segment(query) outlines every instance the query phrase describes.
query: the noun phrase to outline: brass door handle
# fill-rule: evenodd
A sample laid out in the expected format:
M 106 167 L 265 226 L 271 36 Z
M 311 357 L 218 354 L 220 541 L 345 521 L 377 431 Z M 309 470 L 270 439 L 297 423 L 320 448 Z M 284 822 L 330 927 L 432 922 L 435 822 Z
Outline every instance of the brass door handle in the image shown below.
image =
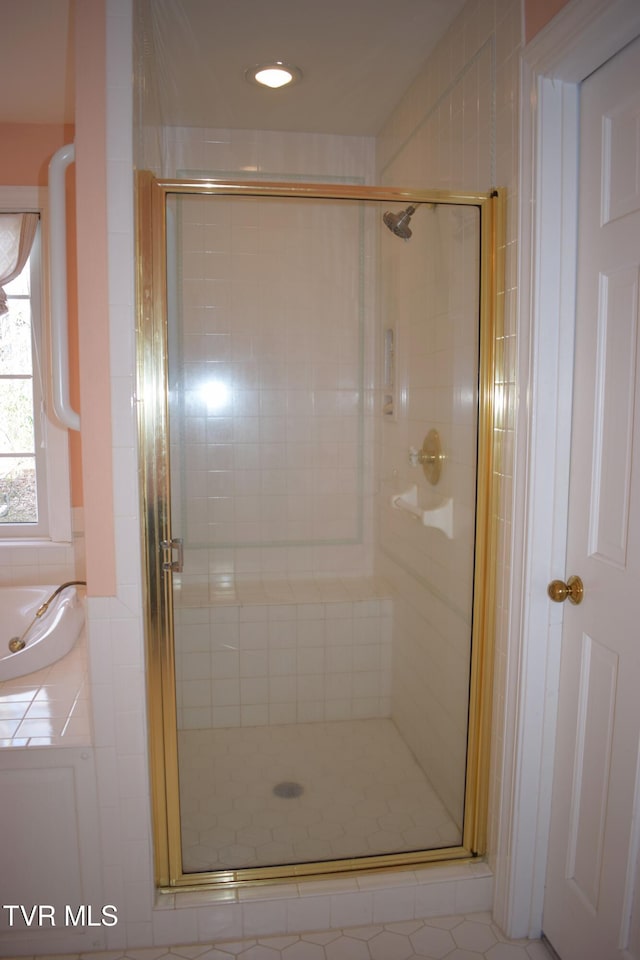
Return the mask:
M 576 605 L 581 603 L 584 595 L 584 586 L 582 580 L 577 576 L 571 576 L 566 583 L 561 580 L 553 580 L 548 586 L 547 592 L 550 598 L 555 602 L 561 603 L 568 599 L 572 603 Z

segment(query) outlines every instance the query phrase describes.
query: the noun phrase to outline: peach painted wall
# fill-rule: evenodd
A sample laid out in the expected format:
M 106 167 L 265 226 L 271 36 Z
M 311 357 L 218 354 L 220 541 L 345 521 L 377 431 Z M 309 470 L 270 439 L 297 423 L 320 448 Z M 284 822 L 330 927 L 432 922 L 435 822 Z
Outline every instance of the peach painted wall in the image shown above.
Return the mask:
M 3 185 L 20 186 L 46 186 L 48 178 L 48 163 L 53 153 L 61 146 L 72 141 L 74 136 L 74 129 L 72 125 L 56 124 L 33 124 L 1 123 L 0 128 L 2 141 L 6 148 L 0 155 L 0 180 Z
M 529 42 L 570 0 L 525 0 L 524 8 L 525 10 L 525 41 Z
M 113 596 L 116 591 L 110 372 L 110 351 L 108 297 L 106 129 L 106 13 L 104 0 L 92 0 L 75 6 L 76 120 L 76 200 L 78 324 L 79 337 L 82 456 L 85 543 L 88 591 L 90 596 Z
M 0 127 L 1 141 L 9 147 L 0 154 L 0 183 L 6 186 L 46 186 L 48 181 L 48 165 L 52 155 L 61 146 L 74 140 L 74 125 L 52 124 L 30 124 L 2 123 Z M 68 171 L 67 210 L 68 238 L 68 303 L 69 315 L 70 389 L 74 410 L 79 408 L 78 349 L 76 283 L 75 197 L 74 178 L 74 169 L 72 165 Z M 81 443 L 79 434 L 70 431 L 71 497 L 73 507 L 82 506 L 83 498 L 81 459 Z

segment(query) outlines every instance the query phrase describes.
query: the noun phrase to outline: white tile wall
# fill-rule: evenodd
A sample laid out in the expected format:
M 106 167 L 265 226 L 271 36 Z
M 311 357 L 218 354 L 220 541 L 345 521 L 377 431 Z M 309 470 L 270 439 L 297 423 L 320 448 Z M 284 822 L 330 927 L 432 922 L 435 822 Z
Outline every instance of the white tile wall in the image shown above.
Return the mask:
M 288 603 L 227 603 L 217 606 L 177 607 L 175 615 L 178 724 L 180 729 L 277 724 L 390 716 L 392 601 L 382 586 L 376 587 L 374 598 L 349 600 L 343 584 L 337 584 L 344 590 L 344 601 Z M 301 585 L 292 581 L 293 590 Z
M 384 878 L 375 875 L 346 880 L 324 880 L 262 887 L 260 891 L 250 890 L 223 893 L 207 891 L 161 896 L 156 904 L 155 945 L 175 943 L 179 936 L 186 942 L 237 940 L 247 937 L 278 935 L 303 931 L 324 931 L 386 922 L 383 918 L 391 914 L 395 921 L 485 910 L 491 897 L 492 877 L 484 864 L 465 864 L 441 867 L 438 880 L 432 869 L 399 872 Z
M 109 0 L 107 7 L 107 89 L 108 103 L 107 174 L 109 193 L 130 200 L 108 205 L 109 304 L 110 319 L 112 424 L 114 474 L 117 596 L 88 600 L 88 636 L 101 837 L 101 861 L 98 865 L 105 901 L 122 905 L 122 922 L 106 932 L 104 947 L 150 944 L 152 937 L 153 869 L 147 755 L 144 640 L 142 626 L 142 591 L 140 561 L 135 385 L 134 272 L 132 138 L 133 123 L 130 72 L 121 66 L 132 61 L 132 6 L 129 0 Z
M 503 442 L 504 453 L 497 478 L 499 492 L 498 527 L 498 584 L 506 583 L 509 573 L 509 519 L 511 508 L 511 442 L 515 419 L 515 317 L 514 310 L 517 189 L 518 66 L 521 26 L 520 4 L 507 0 L 468 3 L 379 134 L 377 158 L 380 182 L 404 182 L 414 186 L 486 191 L 495 186 L 507 188 L 507 220 L 505 329 L 496 346 L 501 363 L 498 375 L 505 409 L 500 412 L 501 429 L 495 440 Z M 438 691 L 456 688 L 464 681 L 463 650 L 468 638 L 468 612 L 451 603 L 452 573 L 460 571 L 468 590 L 472 567 L 453 554 L 437 567 L 413 544 L 422 530 L 401 538 L 390 523 L 383 524 L 378 571 L 392 582 L 396 593 L 395 616 L 399 713 L 407 714 L 407 705 L 416 701 L 415 688 L 430 689 L 434 666 L 438 676 L 430 703 L 439 702 Z M 418 755 L 428 758 L 430 770 L 440 767 L 440 776 L 433 781 L 454 806 L 464 787 L 451 760 L 462 756 L 464 716 L 447 716 L 447 705 L 430 715 L 428 727 L 435 735 L 413 745 Z M 399 470 L 403 447 L 420 444 L 420 429 L 412 431 L 412 406 L 394 423 L 385 424 L 381 470 L 382 480 Z M 496 700 L 494 745 L 500 743 L 500 724 L 503 713 L 504 661 L 507 643 L 505 593 L 499 585 Z M 447 409 L 442 434 L 454 443 L 473 427 L 464 417 L 465 387 L 452 377 L 436 383 L 456 399 L 451 422 L 456 424 L 455 440 Z M 435 421 L 443 418 L 443 390 L 433 389 L 433 369 L 420 358 L 414 372 L 422 386 L 420 401 L 426 416 Z M 464 465 L 455 489 L 454 504 L 468 496 L 470 476 L 466 457 L 454 454 Z M 403 295 L 404 314 L 425 300 L 418 291 L 396 283 Z M 414 386 L 400 366 L 398 391 Z M 426 603 L 423 585 L 431 576 L 434 597 Z M 416 718 L 407 716 L 402 730 L 417 730 Z M 414 241 L 420 230 L 420 209 L 415 216 Z M 450 368 L 452 376 L 466 371 L 462 370 Z M 418 353 L 430 356 L 427 345 Z M 439 362 L 438 371 L 446 370 L 446 363 Z M 494 776 L 499 776 L 499 766 L 494 763 Z M 415 581 L 406 575 L 413 567 Z M 455 357 L 462 356 L 457 343 Z M 397 331 L 400 346 L 403 331 Z M 411 341 L 411 356 L 417 352 Z M 418 420 L 415 428 L 427 426 Z
M 479 216 L 474 208 L 448 206 L 424 207 L 415 211 L 412 240 L 405 245 L 391 235 L 383 237 L 382 276 L 382 324 L 393 323 L 395 350 L 396 415 L 382 420 L 378 430 L 379 479 L 377 555 L 378 571 L 392 582 L 398 598 L 395 620 L 392 713 L 404 736 L 459 822 L 463 805 L 474 558 L 473 553 L 476 486 L 475 474 L 477 402 Z M 391 507 L 391 497 L 415 487 L 423 510 L 451 502 L 453 518 L 451 534 L 424 526 Z M 409 464 L 409 448 L 418 450 L 431 429 L 438 430 L 445 459 L 437 486 L 429 483 L 420 465 Z M 386 174 L 396 179 L 396 165 L 407 175 L 411 166 L 419 170 L 425 160 L 418 125 L 417 132 L 387 168 Z M 426 162 L 423 186 L 429 186 L 431 170 Z
M 37 585 L 59 583 L 76 578 L 76 553 L 74 544 L 62 544 L 38 543 L 31 545 L 24 541 L 18 543 L 0 544 L 0 586 L 19 585 Z
M 200 483 L 200 512 L 190 530 L 202 523 L 228 547 L 187 551 L 187 572 L 205 579 L 218 574 L 291 576 L 372 573 L 372 424 L 369 418 L 374 356 L 370 294 L 363 297 L 361 317 L 341 315 L 345 298 L 325 299 L 340 275 L 348 285 L 354 270 L 342 271 L 342 263 L 364 254 L 364 285 L 371 283 L 372 236 L 368 228 L 355 246 L 337 246 L 334 226 L 330 245 L 326 243 L 325 206 L 317 206 L 310 224 L 306 204 L 303 218 L 288 205 L 269 200 L 256 221 L 255 202 L 233 204 L 235 226 L 226 232 L 213 223 L 206 227 L 203 249 L 211 251 L 208 261 L 215 273 L 225 257 L 240 264 L 227 281 L 207 285 L 206 304 L 219 298 L 220 323 L 209 325 L 224 356 L 218 365 L 239 374 L 229 417 L 208 417 L 208 440 L 216 443 L 208 484 Z M 227 176 L 231 178 L 373 183 L 374 145 L 373 138 L 247 130 L 164 127 L 161 162 L 156 154 L 157 139 L 149 135 L 143 141 L 143 165 L 169 176 Z M 258 287 L 273 270 L 275 253 L 293 259 L 278 301 L 268 307 Z M 304 273 L 304 262 L 319 264 L 332 283 L 320 286 Z M 196 337 L 202 333 L 202 309 L 188 316 Z M 366 332 L 364 352 L 360 355 L 358 326 L 362 321 Z M 196 277 L 188 295 L 206 296 Z M 237 455 L 225 450 L 227 434 L 237 443 Z M 347 213 L 350 233 L 360 230 L 353 213 Z M 224 492 L 232 475 L 236 493 L 231 497 Z M 246 271 L 250 260 L 258 264 L 252 275 Z M 359 445 L 363 456 L 363 472 L 359 477 Z M 308 256 L 300 261 L 301 238 Z M 336 207 L 331 220 L 346 213 Z M 222 484 L 214 493 L 210 482 Z M 264 356 L 257 370 L 256 357 Z
M 327 178 L 355 178 L 372 184 L 374 175 L 373 138 L 323 134 L 304 134 L 265 130 L 207 129 L 166 125 L 162 132 L 163 142 L 162 171 L 163 176 L 207 176 L 216 171 L 218 176 L 226 174 L 243 179 L 251 179 L 259 175 L 266 179 L 315 181 Z M 153 153 L 147 166 L 154 170 L 158 159 Z
M 304 560 L 318 555 L 295 547 L 334 545 L 334 555 L 343 542 L 361 547 L 350 554 L 370 569 L 371 425 L 365 422 L 366 398 L 362 385 L 372 380 L 363 343 L 373 335 L 371 252 L 371 230 L 366 230 L 360 206 L 321 202 L 210 198 L 179 198 L 174 205 L 178 250 L 176 268 L 177 317 L 170 321 L 171 390 L 170 417 L 173 456 L 172 513 L 174 534 L 185 537 L 185 573 L 194 574 L 201 568 L 203 548 L 218 568 L 226 557 L 235 569 L 241 561 L 242 548 L 261 547 L 264 554 L 286 547 L 285 559 L 297 576 L 305 572 Z

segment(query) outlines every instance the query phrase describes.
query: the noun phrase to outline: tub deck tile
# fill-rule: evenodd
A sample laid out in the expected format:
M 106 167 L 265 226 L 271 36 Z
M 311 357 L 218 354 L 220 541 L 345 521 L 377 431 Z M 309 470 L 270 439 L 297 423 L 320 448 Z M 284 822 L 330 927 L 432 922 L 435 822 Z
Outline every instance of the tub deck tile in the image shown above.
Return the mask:
M 91 742 L 90 714 L 88 694 L 89 690 L 85 632 L 84 628 L 73 649 L 62 659 L 36 673 L 0 683 L 0 748 L 89 746 Z

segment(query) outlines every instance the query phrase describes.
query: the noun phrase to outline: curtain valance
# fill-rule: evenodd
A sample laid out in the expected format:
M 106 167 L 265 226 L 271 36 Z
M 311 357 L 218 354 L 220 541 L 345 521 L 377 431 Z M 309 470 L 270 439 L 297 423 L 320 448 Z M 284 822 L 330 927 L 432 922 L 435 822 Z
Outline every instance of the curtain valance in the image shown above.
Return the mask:
M 20 274 L 30 254 L 39 218 L 36 213 L 11 213 L 0 215 L 0 315 L 8 313 L 7 299 L 4 286 Z

